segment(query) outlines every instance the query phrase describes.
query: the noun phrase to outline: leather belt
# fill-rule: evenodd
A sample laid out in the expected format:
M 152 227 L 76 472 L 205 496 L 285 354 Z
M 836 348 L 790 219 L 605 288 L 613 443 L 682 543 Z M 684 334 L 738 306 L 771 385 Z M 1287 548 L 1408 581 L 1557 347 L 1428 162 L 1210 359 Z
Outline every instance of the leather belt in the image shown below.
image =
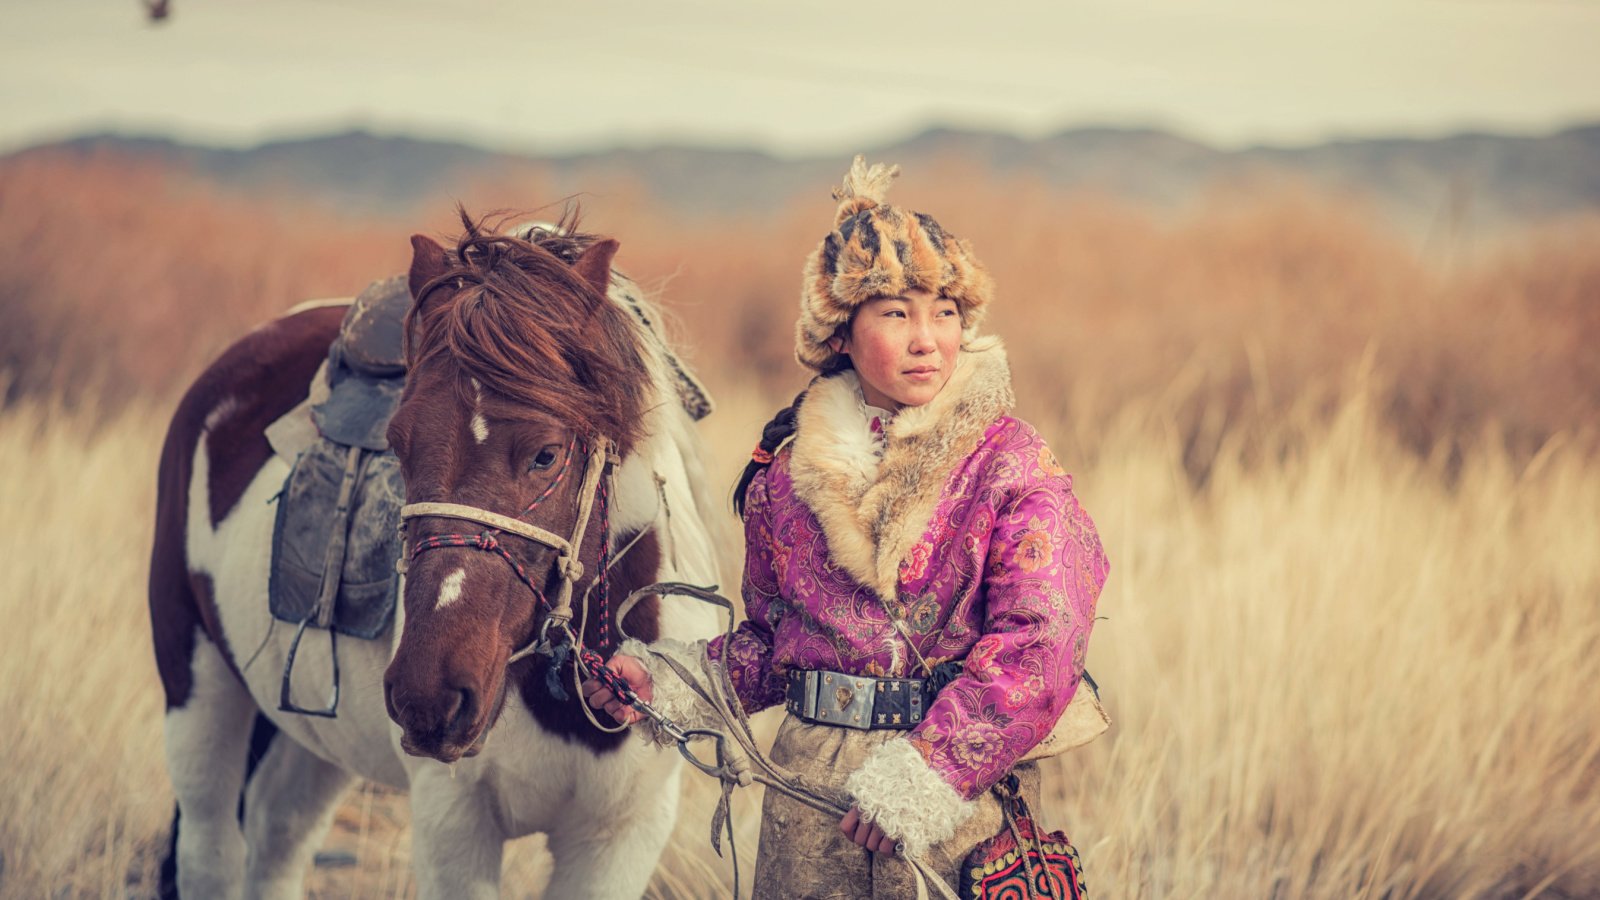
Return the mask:
M 821 670 L 790 669 L 789 673 L 786 706 L 790 713 L 808 722 L 863 730 L 882 729 L 907 730 L 921 723 L 930 700 L 925 693 L 926 680 L 918 678 L 879 678 Z

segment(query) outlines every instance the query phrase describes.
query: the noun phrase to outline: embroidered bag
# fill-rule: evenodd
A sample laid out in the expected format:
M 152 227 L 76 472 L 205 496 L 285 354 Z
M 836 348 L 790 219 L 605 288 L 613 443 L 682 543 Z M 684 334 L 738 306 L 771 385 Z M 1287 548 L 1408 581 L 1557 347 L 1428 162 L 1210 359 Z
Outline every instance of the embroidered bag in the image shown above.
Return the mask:
M 994 789 L 1007 827 L 994 837 L 979 844 L 971 851 L 963 864 L 960 895 L 963 900 L 1035 900 L 1047 897 L 1057 900 L 1083 900 L 1086 894 L 1079 855 L 1062 831 L 1040 834 L 1028 807 L 1018 791 L 1018 778 L 1009 773 Z

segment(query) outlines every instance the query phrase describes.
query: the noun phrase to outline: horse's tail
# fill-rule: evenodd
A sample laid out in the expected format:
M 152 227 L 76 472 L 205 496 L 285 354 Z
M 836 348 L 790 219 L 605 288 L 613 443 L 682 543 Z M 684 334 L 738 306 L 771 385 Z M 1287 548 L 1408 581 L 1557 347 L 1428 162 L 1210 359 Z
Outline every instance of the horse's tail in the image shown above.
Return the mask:
M 184 706 L 192 686 L 192 655 L 197 633 L 202 626 L 200 603 L 193 584 L 187 550 L 187 533 L 194 458 L 204 426 L 199 383 L 186 394 L 170 422 L 159 461 L 156 511 L 147 594 L 156 664 L 163 687 L 167 711 Z M 160 867 L 156 895 L 163 900 L 178 899 L 178 842 L 181 814 L 175 802 L 168 842 Z
M 186 396 L 170 423 L 160 458 L 157 479 L 157 505 L 148 587 L 148 599 L 157 668 L 162 681 L 167 710 L 181 706 L 187 700 L 194 629 L 199 621 L 199 605 L 190 579 L 186 548 L 186 532 L 193 457 L 202 423 L 193 421 L 191 396 Z M 161 863 L 156 894 L 160 900 L 178 899 L 178 837 L 181 813 L 175 802 L 168 844 Z
M 163 685 L 167 710 L 185 705 L 191 684 L 191 659 L 195 629 L 199 624 L 199 605 L 190 576 L 186 537 L 193 458 L 203 427 L 203 419 L 198 413 L 194 389 L 185 396 L 169 425 L 159 461 L 155 525 L 148 585 L 148 599 L 157 668 Z

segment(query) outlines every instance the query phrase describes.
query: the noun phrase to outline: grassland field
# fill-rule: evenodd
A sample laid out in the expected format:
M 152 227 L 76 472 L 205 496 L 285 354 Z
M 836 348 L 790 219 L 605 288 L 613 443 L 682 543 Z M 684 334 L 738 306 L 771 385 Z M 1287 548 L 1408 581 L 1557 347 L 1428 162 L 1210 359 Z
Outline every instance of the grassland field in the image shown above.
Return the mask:
M 1048 764 L 1042 819 L 1073 836 L 1096 897 L 1578 898 L 1600 896 L 1600 360 L 1600 216 L 1552 223 L 1492 238 L 1423 240 L 1393 233 L 1357 202 L 1283 185 L 1222 193 L 1193 210 L 1160 212 L 989 181 L 950 179 L 951 186 L 903 198 L 972 238 L 1001 287 L 991 328 L 1009 341 L 1023 414 L 1053 442 L 1113 560 L 1088 659 L 1116 725 L 1101 741 Z M 232 335 L 304 298 L 348 294 L 405 265 L 406 233 L 449 230 L 448 202 L 403 221 L 349 218 L 305 198 L 228 195 L 171 173 L 105 160 L 0 173 L 0 638 L 0 898 L 150 895 L 173 806 L 162 757 L 161 706 L 144 600 L 157 449 L 177 391 Z M 620 262 L 660 295 L 689 354 L 722 404 L 704 426 L 718 492 L 726 492 L 762 422 L 803 383 L 788 354 L 799 264 L 827 221 L 826 202 L 799 201 L 758 222 L 674 222 L 636 197 L 612 207 L 603 191 L 589 201 L 592 227 L 622 238 Z M 412 897 L 405 797 L 366 785 L 347 796 L 307 889 L 313 897 Z M 729 896 L 729 868 L 705 846 L 712 785 L 690 779 L 684 816 L 650 890 L 653 897 Z M 535 837 L 515 843 L 506 863 L 506 896 L 538 896 L 547 859 Z M 536 184 L 472 185 L 470 197 L 538 196 Z M 739 808 L 743 853 L 755 851 L 756 798 Z

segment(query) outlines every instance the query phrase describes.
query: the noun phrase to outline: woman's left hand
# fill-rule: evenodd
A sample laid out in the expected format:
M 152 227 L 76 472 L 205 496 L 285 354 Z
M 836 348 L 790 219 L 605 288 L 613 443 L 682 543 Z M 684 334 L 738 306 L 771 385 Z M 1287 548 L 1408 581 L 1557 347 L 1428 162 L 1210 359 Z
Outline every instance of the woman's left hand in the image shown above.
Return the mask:
M 892 857 L 896 855 L 896 841 L 887 836 L 880 826 L 863 821 L 858 808 L 852 807 L 839 823 L 840 830 L 853 841 L 866 849 Z

